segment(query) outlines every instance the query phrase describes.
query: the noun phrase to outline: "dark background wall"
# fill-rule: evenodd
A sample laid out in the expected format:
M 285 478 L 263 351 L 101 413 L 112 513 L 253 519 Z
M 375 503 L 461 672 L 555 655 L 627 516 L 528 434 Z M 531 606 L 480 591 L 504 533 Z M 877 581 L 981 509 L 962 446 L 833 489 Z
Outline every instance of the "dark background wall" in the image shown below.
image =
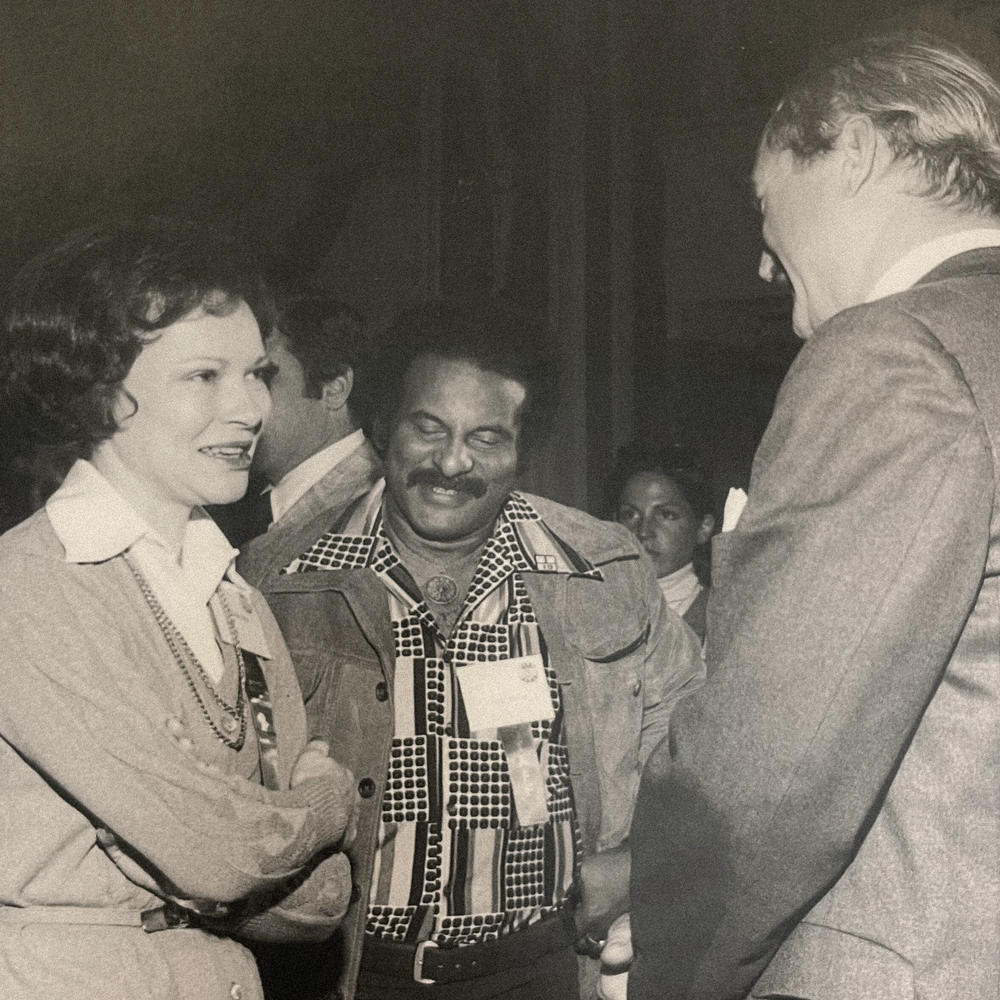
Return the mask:
M 637 430 L 694 442 L 717 466 L 719 487 L 747 481 L 751 456 L 797 343 L 790 331 L 787 305 L 755 277 L 761 243 L 747 183 L 758 132 L 782 86 L 817 47 L 872 27 L 917 25 L 947 34 L 1000 70 L 1000 14 L 994 1 L 918 3 L 901 0 L 672 0 L 238 0 L 79 0 L 39 4 L 34 0 L 7 0 L 0 12 L 0 283 L 38 246 L 77 225 L 111 213 L 184 212 L 233 231 L 262 250 L 276 281 L 311 281 L 340 293 L 381 329 L 400 305 L 419 298 L 480 287 L 511 296 L 548 315 L 568 373 L 556 438 L 529 478 L 528 486 L 596 511 L 601 507 L 604 474 L 616 448 Z

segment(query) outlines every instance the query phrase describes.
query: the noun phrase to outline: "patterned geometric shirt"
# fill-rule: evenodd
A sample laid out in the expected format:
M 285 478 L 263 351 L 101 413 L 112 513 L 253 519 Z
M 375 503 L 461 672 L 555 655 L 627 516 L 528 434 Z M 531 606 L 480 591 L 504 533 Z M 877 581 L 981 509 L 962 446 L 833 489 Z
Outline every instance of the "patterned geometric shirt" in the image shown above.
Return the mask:
M 366 933 L 397 941 L 431 940 L 443 946 L 461 946 L 495 938 L 549 915 L 562 905 L 577 871 L 578 845 L 559 690 L 521 573 L 542 572 L 602 577 L 598 570 L 553 534 L 524 497 L 512 492 L 482 553 L 457 622 L 448 638 L 443 636 L 413 580 L 401 562 L 382 526 L 382 484 L 378 484 L 349 518 L 341 533 L 326 535 L 285 571 L 306 573 L 312 569 L 368 568 L 378 576 L 387 590 L 395 642 L 395 727 L 382 811 Z M 471 732 L 455 670 L 476 660 L 489 662 L 534 655 L 541 656 L 555 717 L 530 723 L 531 740 L 543 775 L 548 822 L 527 826 L 519 825 L 503 746 L 496 729 Z

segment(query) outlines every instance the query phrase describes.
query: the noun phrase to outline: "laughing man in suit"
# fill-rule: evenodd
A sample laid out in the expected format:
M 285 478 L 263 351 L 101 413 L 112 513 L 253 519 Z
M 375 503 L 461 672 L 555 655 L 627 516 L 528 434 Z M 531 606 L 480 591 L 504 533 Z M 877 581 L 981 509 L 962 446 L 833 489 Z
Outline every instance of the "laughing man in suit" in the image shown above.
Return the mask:
M 795 294 L 793 325 L 806 342 L 785 381 L 755 462 L 747 506 L 735 530 L 716 539 L 707 644 L 709 684 L 677 708 L 670 733 L 646 768 L 632 835 L 632 925 L 637 956 L 628 988 L 631 999 L 789 997 L 834 1000 L 997 997 L 1000 980 L 1000 780 L 1000 506 L 997 502 L 1000 426 L 1000 90 L 984 69 L 961 53 L 925 37 L 897 36 L 857 42 L 829 55 L 793 84 L 768 121 L 753 173 L 766 241 L 761 276 L 787 275 Z

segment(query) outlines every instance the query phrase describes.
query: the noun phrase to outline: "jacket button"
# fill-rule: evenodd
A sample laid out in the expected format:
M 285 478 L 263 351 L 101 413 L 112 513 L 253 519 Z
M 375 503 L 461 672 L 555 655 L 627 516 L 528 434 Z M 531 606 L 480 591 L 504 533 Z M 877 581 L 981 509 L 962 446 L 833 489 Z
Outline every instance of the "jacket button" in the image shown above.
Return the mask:
M 632 692 L 633 696 L 637 696 L 640 694 L 642 687 L 642 683 L 641 679 L 636 681 L 633 687 Z
M 388 685 L 383 680 L 377 683 L 375 690 L 375 697 L 380 702 L 388 701 L 389 695 Z
M 242 1000 L 243 996 L 243 990 L 241 985 L 237 983 L 232 983 L 229 993 L 231 1000 Z
M 359 783 L 358 787 L 359 793 L 362 798 L 369 798 L 374 795 L 376 788 L 375 782 L 370 778 L 363 778 Z

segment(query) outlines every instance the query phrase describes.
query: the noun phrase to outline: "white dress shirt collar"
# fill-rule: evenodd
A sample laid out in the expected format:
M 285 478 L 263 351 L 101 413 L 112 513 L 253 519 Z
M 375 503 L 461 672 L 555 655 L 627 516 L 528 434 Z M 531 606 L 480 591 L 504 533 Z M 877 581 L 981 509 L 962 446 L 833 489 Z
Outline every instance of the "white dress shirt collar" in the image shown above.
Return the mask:
M 879 279 L 865 300 L 869 302 L 906 290 L 944 261 L 964 252 L 987 247 L 1000 246 L 1000 228 L 988 228 L 984 227 L 964 230 L 933 239 L 912 249 L 888 269 Z
M 317 452 L 289 471 L 270 491 L 270 501 L 273 520 L 277 521 L 315 484 L 363 443 L 364 435 L 362 430 L 358 429 Z

